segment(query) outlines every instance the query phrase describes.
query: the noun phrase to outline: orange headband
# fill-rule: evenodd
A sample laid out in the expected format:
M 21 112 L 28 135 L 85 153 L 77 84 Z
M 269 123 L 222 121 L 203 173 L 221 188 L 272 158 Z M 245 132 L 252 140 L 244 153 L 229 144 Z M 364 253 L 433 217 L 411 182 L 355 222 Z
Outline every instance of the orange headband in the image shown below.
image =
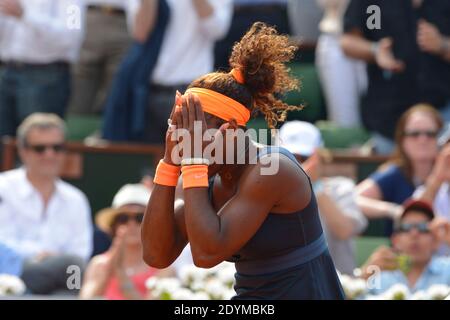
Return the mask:
M 241 70 L 239 69 L 233 68 L 230 72 L 230 73 L 238 83 L 243 85 L 245 82 L 244 76 Z
M 215 91 L 207 89 L 194 87 L 187 90 L 186 93 L 193 93 L 198 95 L 204 111 L 226 121 L 233 119 L 235 119 L 238 125 L 245 126 L 250 119 L 250 111 L 243 105 L 235 100 L 228 97 Z

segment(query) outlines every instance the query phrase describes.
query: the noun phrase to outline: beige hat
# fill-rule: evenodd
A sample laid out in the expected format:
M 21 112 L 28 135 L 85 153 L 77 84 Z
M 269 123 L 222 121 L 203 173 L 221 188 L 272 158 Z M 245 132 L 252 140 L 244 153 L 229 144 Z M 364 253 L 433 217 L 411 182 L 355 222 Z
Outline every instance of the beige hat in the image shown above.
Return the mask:
M 119 208 L 125 205 L 129 205 L 134 204 L 138 205 L 147 206 L 150 197 L 151 191 L 147 187 L 142 184 L 127 184 L 120 189 L 114 197 L 112 203 L 112 207 L 103 209 L 97 213 L 95 217 L 95 221 L 98 227 L 105 232 L 111 234 L 112 230 L 111 231 L 112 224 L 116 215 L 120 212 Z

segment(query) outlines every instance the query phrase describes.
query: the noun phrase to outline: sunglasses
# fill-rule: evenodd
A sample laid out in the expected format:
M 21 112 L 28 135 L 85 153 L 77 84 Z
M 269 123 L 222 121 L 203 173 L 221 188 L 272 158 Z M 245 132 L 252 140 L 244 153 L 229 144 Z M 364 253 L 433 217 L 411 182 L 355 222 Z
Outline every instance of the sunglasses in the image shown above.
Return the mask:
M 401 233 L 405 233 L 409 232 L 413 229 L 415 229 L 421 233 L 428 233 L 431 231 L 430 230 L 427 223 L 423 222 L 425 223 L 415 223 L 417 224 L 409 223 L 403 223 L 398 226 L 396 230 L 397 232 Z
M 406 131 L 404 132 L 404 136 L 407 137 L 417 138 L 422 135 L 426 136 L 428 138 L 436 138 L 438 134 L 438 132 L 437 131 L 429 130 L 422 130 L 424 131 L 418 130 L 412 130 L 410 131 Z
M 133 219 L 136 223 L 140 224 L 143 221 L 144 213 L 138 213 L 132 214 L 124 213 L 120 213 L 118 214 L 117 214 L 114 220 L 115 223 L 121 225 L 126 224 L 131 220 Z
M 65 150 L 65 145 L 63 144 L 53 144 L 47 145 L 41 144 L 37 144 L 35 145 L 26 145 L 26 148 L 29 149 L 33 150 L 36 153 L 41 154 L 45 153 L 46 150 L 49 149 L 53 150 L 55 153 L 59 153 Z

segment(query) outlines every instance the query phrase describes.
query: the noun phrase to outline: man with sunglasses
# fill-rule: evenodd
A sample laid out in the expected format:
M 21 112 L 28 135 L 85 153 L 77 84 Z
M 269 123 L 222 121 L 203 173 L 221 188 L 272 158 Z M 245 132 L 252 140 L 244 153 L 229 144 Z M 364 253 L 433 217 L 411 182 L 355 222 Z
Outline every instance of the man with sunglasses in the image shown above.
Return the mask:
M 372 294 L 380 294 L 396 284 L 405 284 L 412 293 L 427 289 L 431 286 L 437 284 L 450 285 L 450 257 L 439 257 L 435 255 L 441 241 L 450 241 L 448 234 L 448 227 L 439 220 L 435 220 L 434 211 L 429 203 L 419 200 L 408 200 L 404 205 L 404 210 L 391 237 L 392 247 L 380 247 L 372 254 L 362 268 L 362 278 L 371 279 L 371 283 L 375 284 L 370 290 Z M 382 273 L 373 273 L 377 268 Z M 440 235 L 443 231 L 447 235 Z
M 20 254 L 25 260 L 22 277 L 30 292 L 36 294 L 51 294 L 62 290 L 67 291 L 67 266 L 76 265 L 81 269 L 90 256 L 92 248 L 92 224 L 89 204 L 85 195 L 78 189 L 59 179 L 59 174 L 64 162 L 64 154 L 65 126 L 63 120 L 54 114 L 36 113 L 26 118 L 17 130 L 17 140 L 18 150 L 23 166 L 0 174 L 0 241 Z

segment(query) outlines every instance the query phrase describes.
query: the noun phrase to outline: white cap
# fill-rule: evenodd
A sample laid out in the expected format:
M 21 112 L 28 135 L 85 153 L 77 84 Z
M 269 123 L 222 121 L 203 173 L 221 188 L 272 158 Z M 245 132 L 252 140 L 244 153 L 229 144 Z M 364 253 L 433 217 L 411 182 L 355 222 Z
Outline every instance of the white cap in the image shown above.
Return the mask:
M 149 200 L 151 192 L 147 187 L 142 184 L 127 184 L 122 187 L 117 193 L 114 198 L 112 203 L 112 207 L 116 209 L 125 205 L 131 204 L 135 204 L 139 205 L 146 206 Z
M 307 122 L 295 120 L 286 123 L 282 126 L 280 130 L 280 134 L 281 146 L 284 147 L 292 153 L 307 157 L 312 155 L 316 149 L 322 147 L 323 143 L 321 135 L 319 129 L 312 124 Z

